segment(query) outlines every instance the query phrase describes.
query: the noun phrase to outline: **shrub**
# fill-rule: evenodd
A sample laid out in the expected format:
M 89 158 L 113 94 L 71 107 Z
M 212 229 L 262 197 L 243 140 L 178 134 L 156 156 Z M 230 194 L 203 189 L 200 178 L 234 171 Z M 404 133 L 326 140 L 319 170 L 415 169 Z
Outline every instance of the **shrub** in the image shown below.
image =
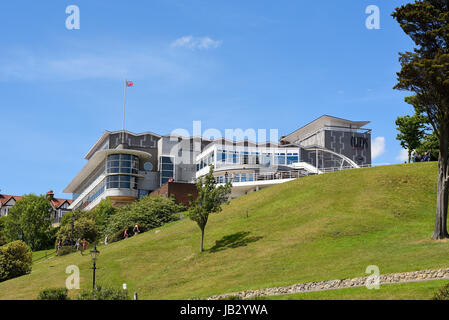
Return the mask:
M 31 272 L 32 262 L 32 252 L 30 248 L 22 241 L 15 241 L 1 247 L 0 248 L 0 282 L 4 281 L 27 274 Z
M 449 283 L 443 287 L 438 290 L 435 294 L 433 298 L 433 300 L 449 300 Z
M 71 240 L 75 241 L 79 238 L 81 239 L 85 239 L 89 242 L 95 242 L 98 236 L 98 230 L 96 224 L 94 220 L 87 217 L 81 217 L 74 221 L 73 226 L 73 239 L 72 236 L 72 227 L 71 223 L 66 224 L 60 227 L 56 239 L 57 243 L 60 239 L 64 245 L 67 239 L 70 243 Z
M 126 227 L 129 231 L 128 234 L 132 236 L 132 230 L 135 224 L 139 224 L 140 232 L 144 232 L 161 226 L 169 222 L 179 220 L 179 215 L 176 214 L 186 209 L 183 205 L 176 204 L 175 200 L 171 198 L 159 197 L 145 197 L 129 205 L 119 208 L 115 214 L 109 217 L 107 227 L 105 228 L 105 232 L 109 237 L 109 241 L 112 242 L 122 239 L 123 232 Z
M 68 296 L 68 290 L 65 288 L 61 288 L 59 289 L 45 289 L 40 292 L 37 298 L 37 300 L 71 300 Z
M 83 290 L 78 296 L 78 300 L 130 300 L 127 291 L 121 289 L 117 289 L 99 286 L 94 289 L 88 290 Z

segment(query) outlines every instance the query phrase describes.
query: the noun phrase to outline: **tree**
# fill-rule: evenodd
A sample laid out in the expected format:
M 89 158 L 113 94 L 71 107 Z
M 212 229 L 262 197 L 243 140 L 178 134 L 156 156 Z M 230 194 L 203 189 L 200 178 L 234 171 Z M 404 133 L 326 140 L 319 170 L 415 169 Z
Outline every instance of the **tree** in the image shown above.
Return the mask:
M 192 196 L 188 214 L 191 220 L 196 222 L 201 231 L 201 238 L 200 251 L 203 252 L 204 235 L 209 216 L 212 213 L 221 212 L 223 204 L 228 202 L 229 195 L 230 195 L 232 186 L 231 182 L 227 182 L 226 184 L 218 186 L 213 174 L 214 170 L 213 166 L 211 164 L 209 172 L 204 178 L 200 177 L 197 184 L 198 196 L 196 200 Z
M 102 233 L 107 224 L 107 221 L 109 217 L 116 213 L 116 210 L 112 204 L 109 198 L 105 198 L 107 199 L 102 199 L 98 205 L 92 210 L 93 212 L 96 224 L 99 229 L 100 233 Z
M 398 7 L 392 15 L 399 23 L 404 32 L 412 39 L 416 46 L 413 52 L 400 53 L 399 61 L 401 65 L 401 71 L 397 73 L 398 77 L 398 82 L 394 88 L 400 90 L 405 90 L 415 93 L 408 97 L 404 100 L 413 106 L 416 112 L 427 117 L 439 141 L 439 156 L 437 202 L 436 218 L 433 239 L 439 240 L 449 237 L 447 230 L 448 196 L 449 184 L 449 0 L 421 0 Z
M 420 146 L 415 150 L 421 155 L 429 152 L 431 157 L 431 161 L 436 161 L 438 160 L 439 152 L 439 143 L 438 138 L 435 133 L 432 132 L 431 134 L 426 134 L 421 142 Z
M 0 217 L 0 247 L 6 244 L 7 243 L 7 239 L 4 232 L 5 224 L 6 217 Z
M 424 136 L 425 122 L 425 118 L 420 115 L 416 114 L 412 116 L 406 115 L 407 116 L 398 117 L 396 121 L 397 129 L 399 132 L 396 139 L 400 141 L 401 146 L 408 151 L 408 163 L 412 162 L 411 161 L 411 155 L 414 150 L 418 148 L 421 144 L 421 140 Z
M 31 194 L 21 198 L 10 210 L 5 223 L 5 232 L 10 241 L 18 240 L 22 240 L 31 247 L 32 251 L 38 249 L 40 244 L 47 239 L 47 232 L 51 226 L 51 219 L 50 215 L 51 205 L 49 201 L 43 196 L 39 196 Z

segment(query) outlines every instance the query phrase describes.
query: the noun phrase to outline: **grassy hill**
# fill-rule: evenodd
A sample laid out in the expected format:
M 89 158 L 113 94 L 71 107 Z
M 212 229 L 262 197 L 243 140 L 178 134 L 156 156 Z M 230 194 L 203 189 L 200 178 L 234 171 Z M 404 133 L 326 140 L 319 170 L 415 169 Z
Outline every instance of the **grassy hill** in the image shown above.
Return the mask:
M 220 213 L 212 216 L 206 230 L 205 253 L 199 253 L 200 231 L 189 219 L 176 222 L 145 234 L 100 248 L 101 253 L 98 262 L 97 283 L 118 286 L 127 283 L 130 292 L 138 292 L 140 297 L 146 299 L 179 299 L 210 296 L 216 294 L 243 290 L 288 285 L 294 283 L 364 276 L 367 265 L 378 265 L 382 274 L 448 266 L 449 243 L 431 241 L 435 212 L 437 167 L 435 163 L 419 163 L 410 165 L 402 165 L 352 170 L 304 178 L 257 192 L 235 200 Z M 70 265 L 78 265 L 81 270 L 81 286 L 88 289 L 91 285 L 91 261 L 88 255 L 82 257 L 79 253 L 36 263 L 30 275 L 0 283 L 0 299 L 34 299 L 42 288 L 65 286 L 65 268 Z M 246 209 L 250 215 L 246 219 Z

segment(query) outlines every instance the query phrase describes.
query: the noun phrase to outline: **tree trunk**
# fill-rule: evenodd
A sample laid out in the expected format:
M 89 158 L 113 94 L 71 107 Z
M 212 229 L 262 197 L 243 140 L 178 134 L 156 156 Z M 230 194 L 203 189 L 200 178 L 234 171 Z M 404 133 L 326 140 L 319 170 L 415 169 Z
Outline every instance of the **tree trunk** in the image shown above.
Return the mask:
M 440 149 L 438 171 L 438 181 L 437 200 L 437 204 L 435 228 L 433 236 L 433 239 L 437 240 L 449 238 L 447 230 L 448 199 L 449 193 L 449 125 L 442 123 L 440 131 Z
M 204 236 L 204 228 L 202 228 L 201 231 L 201 239 L 200 252 L 203 252 L 203 248 Z

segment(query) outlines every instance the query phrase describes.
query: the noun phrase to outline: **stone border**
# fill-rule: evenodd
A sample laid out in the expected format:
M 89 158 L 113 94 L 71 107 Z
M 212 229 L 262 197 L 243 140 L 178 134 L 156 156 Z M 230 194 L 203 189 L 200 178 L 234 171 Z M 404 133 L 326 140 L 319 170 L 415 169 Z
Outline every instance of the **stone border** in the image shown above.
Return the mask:
M 207 298 L 207 300 L 217 300 L 237 296 L 243 299 L 248 299 L 266 296 L 275 296 L 299 293 L 342 289 L 356 287 L 362 287 L 366 285 L 368 278 L 371 280 L 372 276 L 371 276 L 339 280 L 333 280 L 295 284 L 288 286 L 262 289 L 258 290 L 251 290 L 217 295 Z M 379 277 L 380 284 L 393 284 L 436 280 L 449 279 L 449 268 L 443 269 L 430 269 L 419 271 L 381 275 Z

